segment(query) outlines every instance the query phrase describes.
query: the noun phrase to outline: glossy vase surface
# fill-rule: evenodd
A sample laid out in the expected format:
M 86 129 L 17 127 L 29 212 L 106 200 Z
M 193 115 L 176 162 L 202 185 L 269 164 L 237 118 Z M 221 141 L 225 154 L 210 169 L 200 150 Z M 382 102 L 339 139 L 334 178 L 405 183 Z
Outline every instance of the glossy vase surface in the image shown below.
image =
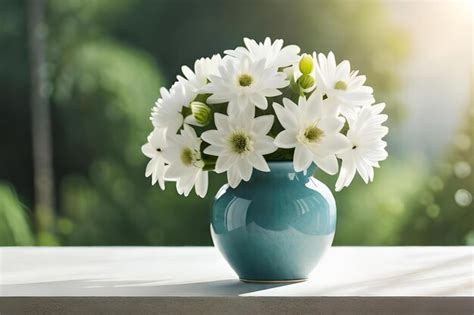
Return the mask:
M 225 184 L 218 192 L 213 203 L 211 215 L 211 231 L 213 242 L 243 282 L 293 282 L 305 280 L 331 245 L 334 237 L 336 222 L 336 206 L 334 198 L 327 186 L 313 177 L 314 165 L 305 173 L 294 171 L 292 162 L 269 162 L 270 172 L 262 172 L 254 170 L 251 179 L 247 182 L 242 181 L 235 189 Z

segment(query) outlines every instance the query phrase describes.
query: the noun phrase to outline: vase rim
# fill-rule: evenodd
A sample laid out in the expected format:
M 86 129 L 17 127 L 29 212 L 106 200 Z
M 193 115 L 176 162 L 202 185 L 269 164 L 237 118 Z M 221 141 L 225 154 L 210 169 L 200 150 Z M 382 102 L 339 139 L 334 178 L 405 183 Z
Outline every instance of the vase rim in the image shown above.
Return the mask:
M 291 160 L 289 161 L 269 161 L 266 163 L 271 164 L 293 164 L 293 161 Z
M 305 172 L 304 171 L 300 172 L 295 172 L 294 170 L 293 161 L 267 161 L 268 165 L 270 169 L 270 173 L 276 173 L 274 172 L 281 173 L 300 173 L 306 176 Z M 316 166 L 313 162 L 308 168 L 306 174 L 307 172 L 308 176 L 309 176 L 315 172 Z M 264 176 L 269 174 L 269 172 L 256 171 L 255 174 L 256 175 Z

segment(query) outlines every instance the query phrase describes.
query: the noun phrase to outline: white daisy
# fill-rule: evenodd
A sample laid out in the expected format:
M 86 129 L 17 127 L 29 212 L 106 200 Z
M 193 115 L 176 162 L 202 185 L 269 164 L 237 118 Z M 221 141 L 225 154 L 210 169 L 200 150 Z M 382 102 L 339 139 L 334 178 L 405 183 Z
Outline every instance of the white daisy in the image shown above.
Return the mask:
M 190 85 L 185 81 L 178 81 L 173 84 L 169 91 L 163 87 L 160 90 L 161 97 L 157 100 L 152 110 L 151 119 L 154 127 L 164 131 L 166 135 L 170 135 L 176 133 L 183 124 L 183 116 L 181 113 L 183 106 L 188 107 L 190 102 L 195 98 L 197 94 L 191 91 Z
M 335 154 L 348 149 L 349 143 L 345 136 L 340 133 L 344 123 L 344 118 L 335 116 L 325 116 L 323 113 L 323 106 L 322 96 L 317 93 L 313 93 L 310 98 L 300 97 L 297 105 L 289 99 L 285 98 L 283 100 L 284 107 L 276 103 L 273 104 L 277 117 L 284 129 L 275 139 L 275 143 L 278 147 L 285 148 L 295 148 L 294 155 L 294 167 L 296 172 L 305 171 L 314 162 L 320 169 L 332 175 L 338 172 L 338 163 Z
M 270 38 L 268 36 L 263 42 L 257 43 L 254 39 L 244 38 L 244 42 L 247 48 L 239 47 L 234 50 L 226 50 L 225 53 L 229 55 L 240 59 L 244 56 L 248 57 L 255 62 L 264 59 L 265 61 L 265 67 L 276 68 L 280 68 L 288 66 L 298 61 L 300 49 L 297 45 L 290 45 L 283 47 L 283 39 L 277 39 L 272 43 Z
M 215 170 L 218 174 L 227 171 L 227 177 L 230 186 L 234 188 L 238 186 L 241 180 L 248 181 L 252 174 L 253 168 L 266 172 L 270 171 L 267 163 L 263 155 L 274 152 L 276 148 L 271 137 L 266 135 L 272 127 L 274 116 L 270 115 L 261 116 L 254 118 L 254 110 L 247 110 L 237 114 L 228 116 L 218 113 L 215 114 L 214 118 L 217 130 L 210 130 L 205 132 L 201 135 L 202 139 L 211 145 L 203 151 L 207 154 L 217 156 Z
M 190 126 L 184 125 L 184 129 L 181 130 L 181 134 L 174 135 L 169 138 L 169 146 L 163 151 L 163 155 L 169 164 L 168 168 L 165 174 L 165 178 L 169 180 L 176 180 L 176 185 L 178 193 L 188 196 L 194 185 L 197 196 L 203 197 L 206 195 L 208 187 L 208 172 L 203 170 L 204 164 L 202 159 L 200 150 L 201 140 Z
M 266 109 L 268 105 L 267 97 L 279 96 L 282 92 L 277 89 L 286 87 L 289 83 L 286 79 L 286 75 L 275 68 L 265 68 L 265 59 L 255 62 L 246 57 L 241 58 L 229 58 L 220 66 L 218 75 L 210 75 L 210 82 L 205 90 L 212 95 L 206 100 L 210 104 L 216 104 L 228 102 L 227 114 L 236 114 L 240 111 L 244 111 L 251 107 L 255 106 L 262 109 Z
M 167 166 L 165 165 L 165 161 L 162 151 L 165 145 L 163 138 L 159 129 L 154 129 L 147 138 L 148 142 L 141 147 L 143 154 L 151 159 L 147 165 L 145 173 L 145 176 L 148 177 L 151 175 L 152 179 L 152 186 L 158 181 L 160 187 L 163 191 L 165 188 L 165 182 L 164 177 Z
M 347 118 L 355 115 L 357 106 L 369 106 L 375 102 L 372 88 L 364 85 L 366 77 L 362 75 L 358 75 L 358 71 L 351 71 L 349 61 L 344 60 L 337 66 L 334 55 L 331 51 L 327 58 L 323 53 L 318 55 L 319 59 L 316 59 L 316 53 L 313 53 L 313 59 L 316 61 L 314 69 L 314 74 L 316 81 L 316 85 L 322 95 L 326 94 L 329 100 L 328 104 L 337 107 L 338 111 Z
M 193 91 L 198 94 L 203 93 L 203 89 L 208 83 L 209 75 L 218 75 L 218 68 L 222 62 L 222 58 L 218 53 L 211 58 L 202 58 L 195 61 L 194 66 L 194 71 L 187 66 L 183 66 L 181 69 L 186 79 L 178 75 L 178 80 L 181 81 L 187 80 Z
M 336 191 L 340 191 L 343 187 L 347 187 L 352 181 L 357 170 L 365 183 L 373 180 L 374 174 L 373 167 L 379 167 L 379 161 L 385 160 L 388 155 L 385 149 L 387 143 L 381 139 L 388 133 L 388 128 L 381 124 L 387 120 L 387 115 L 381 113 L 386 105 L 382 103 L 372 106 L 362 108 L 354 119 L 349 119 L 349 129 L 347 133 L 347 137 L 351 144 L 350 149 L 338 154 L 338 157 L 342 159 L 341 171 L 338 179 L 336 183 Z

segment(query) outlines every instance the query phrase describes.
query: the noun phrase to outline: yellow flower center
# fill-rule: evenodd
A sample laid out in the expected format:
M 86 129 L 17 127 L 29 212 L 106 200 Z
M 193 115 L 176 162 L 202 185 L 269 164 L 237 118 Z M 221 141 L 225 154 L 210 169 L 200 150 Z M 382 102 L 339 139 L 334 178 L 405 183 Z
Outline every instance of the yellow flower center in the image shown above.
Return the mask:
M 238 132 L 231 135 L 230 140 L 231 147 L 234 152 L 240 154 L 252 151 L 253 147 L 253 142 L 249 136 L 243 133 Z
M 250 75 L 246 74 L 241 74 L 238 79 L 239 83 L 240 86 L 245 87 L 252 85 L 253 79 Z
M 345 90 L 347 89 L 347 85 L 346 82 L 342 81 L 337 81 L 335 85 L 335 89 L 340 90 Z
M 182 162 L 185 166 L 189 166 L 193 165 L 194 158 L 192 150 L 189 148 L 184 148 L 181 153 L 180 157 Z
M 314 124 L 301 131 L 297 137 L 297 140 L 301 143 L 305 144 L 316 143 L 320 141 L 324 135 L 324 132 Z

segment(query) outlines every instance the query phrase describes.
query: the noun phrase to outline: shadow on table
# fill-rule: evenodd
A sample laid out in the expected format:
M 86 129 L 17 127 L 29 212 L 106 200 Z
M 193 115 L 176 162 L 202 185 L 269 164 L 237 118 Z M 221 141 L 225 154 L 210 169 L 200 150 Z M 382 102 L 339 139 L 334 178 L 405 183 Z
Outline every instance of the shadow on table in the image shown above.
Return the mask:
M 271 289 L 290 284 L 248 284 L 235 279 L 172 284 L 166 284 L 167 279 L 160 280 L 126 281 L 128 280 L 115 281 L 111 281 L 104 279 L 77 279 L 79 280 L 55 281 L 6 285 L 0 286 L 0 294 L 10 296 L 20 295 L 25 296 L 49 296 L 53 295 L 60 296 L 233 296 Z
M 177 284 L 160 286 L 161 294 L 181 295 L 192 296 L 193 294 L 200 295 L 228 296 L 232 296 L 266 290 L 273 288 L 284 286 L 290 284 L 260 284 L 244 283 L 238 280 L 228 279 L 230 280 L 223 280 L 204 282 Z

